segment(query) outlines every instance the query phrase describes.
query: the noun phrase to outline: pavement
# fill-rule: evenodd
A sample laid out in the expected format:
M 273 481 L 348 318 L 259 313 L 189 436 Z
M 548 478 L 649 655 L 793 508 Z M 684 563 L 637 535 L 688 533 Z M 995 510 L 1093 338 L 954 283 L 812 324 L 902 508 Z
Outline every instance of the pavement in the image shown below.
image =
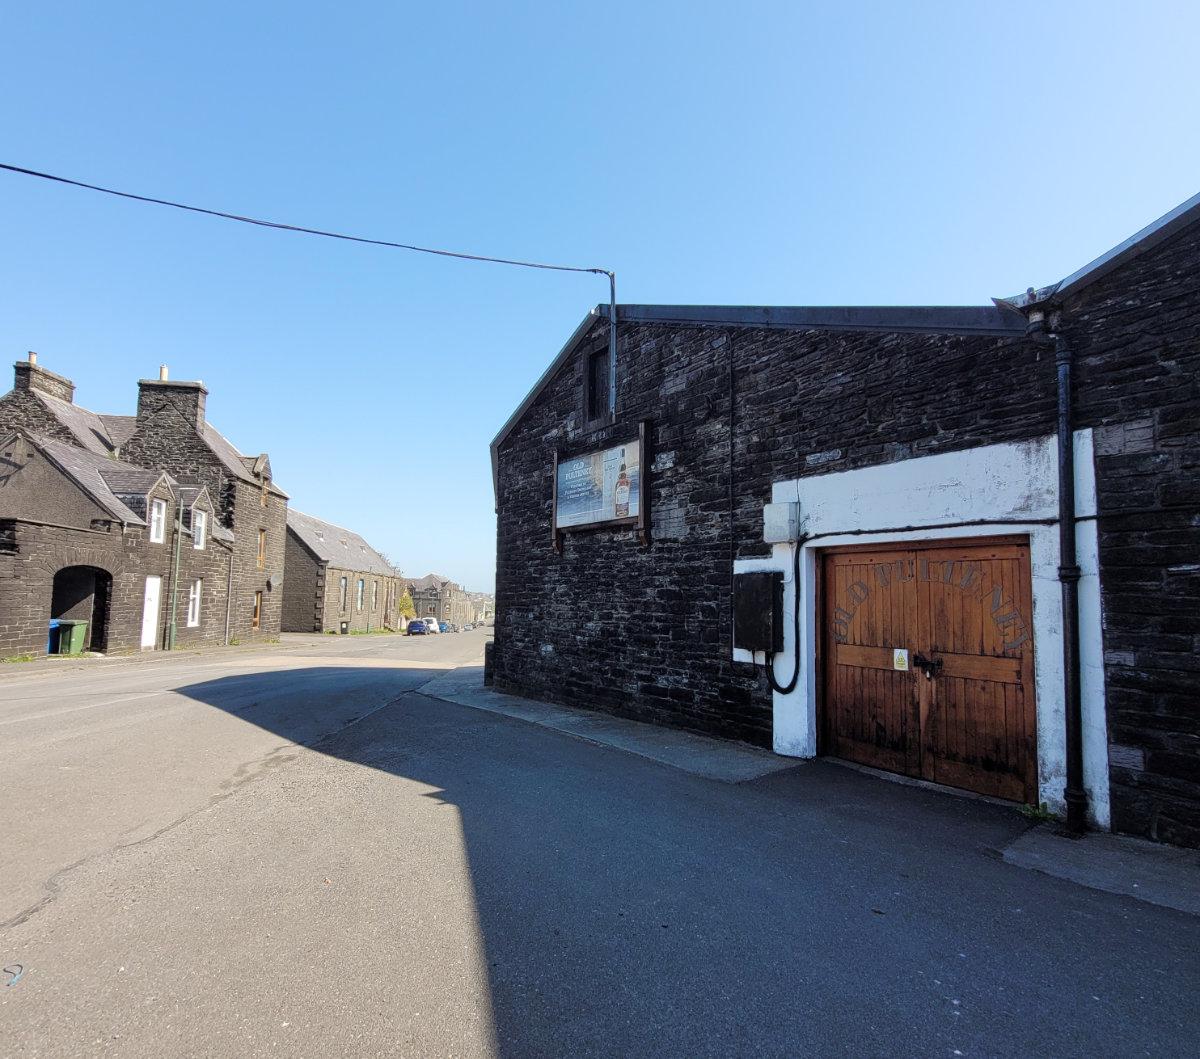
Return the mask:
M 1012 808 L 894 784 L 820 761 L 741 774 L 763 755 L 749 748 L 687 744 L 635 747 L 637 732 L 547 724 L 427 693 L 470 694 L 473 675 L 442 681 L 452 668 L 477 663 L 485 633 L 437 637 L 286 638 L 276 647 L 131 664 L 0 672 L 0 831 L 4 836 L 0 960 L 22 976 L 0 992 L 0 1052 L 13 1056 L 501 1055 L 1193 1055 L 1200 1028 L 1200 917 L 1006 861 L 1005 851 L 1037 831 Z

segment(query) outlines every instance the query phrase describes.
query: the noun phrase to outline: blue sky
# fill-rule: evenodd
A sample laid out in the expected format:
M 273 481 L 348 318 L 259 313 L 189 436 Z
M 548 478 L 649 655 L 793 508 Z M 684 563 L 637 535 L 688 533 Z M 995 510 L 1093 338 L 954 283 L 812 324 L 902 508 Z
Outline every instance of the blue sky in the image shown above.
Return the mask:
M 108 186 L 299 224 L 489 254 L 616 268 L 622 301 L 778 304 L 973 304 L 1059 279 L 1200 189 L 1196 59 L 1200 6 L 1193 3 L 909 3 L 311 4 L 9 4 L 0 18 L 0 160 Z M 266 450 L 295 507 L 357 529 L 413 576 L 436 570 L 479 590 L 492 587 L 495 539 L 488 443 L 587 310 L 608 296 L 603 278 L 499 268 L 279 233 L 137 205 L 0 172 L 0 353 L 9 363 L 36 349 L 44 365 L 76 380 L 78 401 L 103 412 L 133 412 L 136 382 L 167 362 L 174 378 L 202 378 L 210 389 L 209 418 L 246 453 Z

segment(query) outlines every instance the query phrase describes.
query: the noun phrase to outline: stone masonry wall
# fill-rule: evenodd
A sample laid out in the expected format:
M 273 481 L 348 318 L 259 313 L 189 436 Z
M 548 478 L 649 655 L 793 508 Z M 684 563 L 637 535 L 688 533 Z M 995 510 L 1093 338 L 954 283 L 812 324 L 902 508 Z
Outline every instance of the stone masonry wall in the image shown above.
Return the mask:
M 23 428 L 33 433 L 55 440 L 77 445 L 76 440 L 69 430 L 58 420 L 40 400 L 25 390 L 14 389 L 0 397 L 0 437 L 18 428 Z
M 775 481 L 1054 433 L 1054 356 L 1024 339 L 633 324 L 620 326 L 618 423 L 589 431 L 584 423 L 583 372 L 587 353 L 605 342 L 606 324 L 600 320 L 578 356 L 559 371 L 499 450 L 495 683 L 502 689 L 769 745 L 772 699 L 760 669 L 730 662 L 732 558 L 766 555 L 760 515 Z M 1067 306 L 1062 325 L 1079 352 L 1077 425 L 1097 427 L 1106 656 L 1113 749 L 1113 811 L 1116 827 L 1182 842 L 1200 843 L 1196 648 L 1200 647 L 1196 434 L 1200 405 L 1196 390 L 1200 235 L 1193 230 L 1141 256 Z M 630 529 L 567 533 L 562 556 L 550 547 L 553 448 L 568 456 L 634 437 L 642 419 L 648 420 L 652 543 L 643 549 Z M 895 525 L 903 512 L 880 511 L 880 525 Z
M 1096 427 L 1100 546 L 1113 821 L 1115 829 L 1190 845 L 1200 845 L 1200 233 L 1192 228 L 1088 288 L 1064 306 L 1062 329 L 1073 339 L 1078 366 L 1077 398 L 1081 420 Z
M 633 325 L 622 327 L 618 424 L 587 433 L 582 426 L 582 357 L 565 366 L 500 451 L 495 683 L 507 689 L 770 746 L 772 698 L 760 669 L 730 661 L 732 558 L 770 554 L 762 540 L 761 510 L 775 481 L 989 442 L 1041 435 L 1052 431 L 1053 365 L 1024 342 L 998 338 Z M 556 444 L 565 456 L 633 438 L 642 418 L 650 420 L 649 449 L 652 544 L 643 550 L 631 529 L 567 533 L 561 557 L 550 548 L 551 452 Z M 730 359 L 735 377 L 732 444 L 730 426 Z M 600 322 L 594 337 L 602 343 L 606 326 Z M 894 512 L 879 513 L 889 525 Z
M 327 567 L 324 585 L 323 632 L 338 632 L 342 621 L 349 621 L 351 632 L 364 632 L 396 627 L 397 614 L 396 609 L 398 580 L 373 573 Z M 347 579 L 347 599 L 345 608 L 340 607 L 340 579 L 344 575 Z M 362 609 L 357 608 L 356 585 L 360 577 L 364 582 L 364 596 Z M 373 607 L 372 587 L 377 583 L 378 589 Z
M 285 576 L 281 624 L 283 632 L 321 632 L 322 601 L 325 593 L 324 567 L 289 529 L 286 537 L 285 552 Z
M 235 536 L 235 555 L 232 636 L 241 641 L 278 639 L 282 624 L 286 554 L 286 499 L 274 493 L 268 493 L 266 506 L 261 505 L 261 488 L 237 479 L 233 485 L 233 529 Z M 252 623 L 255 592 L 263 593 L 263 604 L 259 629 L 254 629 Z M 266 553 L 262 566 L 257 562 L 259 529 L 266 530 Z M 267 582 L 274 576 L 277 587 L 271 588 Z

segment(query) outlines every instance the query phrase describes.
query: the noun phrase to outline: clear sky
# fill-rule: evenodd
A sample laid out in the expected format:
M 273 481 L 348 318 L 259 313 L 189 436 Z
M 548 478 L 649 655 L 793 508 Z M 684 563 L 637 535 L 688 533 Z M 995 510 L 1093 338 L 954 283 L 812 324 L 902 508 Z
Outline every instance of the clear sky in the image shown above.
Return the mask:
M 0 18 L 0 160 L 132 191 L 300 224 L 489 254 L 615 268 L 622 302 L 781 304 L 975 304 L 1059 279 L 1200 189 L 1200 4 L 1190 3 L 544 3 L 58 3 L 6 4 Z M 209 418 L 245 453 L 269 450 L 277 479 L 299 509 L 357 529 L 412 576 L 435 570 L 477 590 L 492 588 L 495 539 L 488 443 L 586 312 L 608 296 L 604 279 L 458 262 L 249 228 L 0 173 L 0 338 L 7 363 L 37 349 L 42 365 L 75 379 L 79 402 L 102 412 L 132 413 L 136 382 L 167 362 L 174 378 L 202 378 L 209 388 Z

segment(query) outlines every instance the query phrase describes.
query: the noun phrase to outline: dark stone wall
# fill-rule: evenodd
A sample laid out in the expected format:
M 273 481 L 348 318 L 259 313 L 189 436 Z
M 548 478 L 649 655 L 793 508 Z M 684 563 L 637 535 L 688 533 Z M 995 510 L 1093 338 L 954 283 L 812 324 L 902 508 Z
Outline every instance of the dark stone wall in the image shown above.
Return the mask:
M 599 321 L 577 356 L 559 371 L 499 450 L 495 685 L 506 690 L 769 745 L 772 699 L 760 670 L 729 661 L 731 559 L 766 554 L 760 516 L 775 481 L 1054 433 L 1054 355 L 1022 338 L 1002 338 L 622 324 L 617 424 L 588 430 L 583 401 L 586 354 L 604 343 L 607 324 Z M 1113 815 L 1117 828 L 1182 842 L 1200 843 L 1200 723 L 1197 704 L 1200 600 L 1197 351 L 1200 334 L 1200 233 L 1188 231 L 1137 259 L 1065 306 L 1061 326 L 1078 351 L 1077 427 L 1097 427 L 1105 645 L 1113 755 Z M 633 437 L 640 420 L 649 420 L 652 542 L 644 549 L 631 529 L 567 533 L 561 556 L 551 548 L 552 453 L 557 446 L 565 457 Z M 881 511 L 869 530 L 903 524 L 903 511 Z
M 348 570 L 331 566 L 327 568 L 323 586 L 323 607 L 322 632 L 338 632 L 342 621 L 349 621 L 351 632 L 363 632 L 397 627 L 398 621 L 399 580 L 368 572 Z M 340 579 L 343 575 L 348 579 L 346 609 L 340 607 Z M 364 597 L 362 610 L 357 607 L 356 586 L 359 579 L 364 580 Z M 372 594 L 374 584 L 378 586 L 376 596 Z
M 164 543 L 149 542 L 147 527 L 129 526 L 125 530 L 91 502 L 79 503 L 80 490 L 36 454 L 32 460 L 23 452 L 22 465 L 0 492 L 0 515 L 12 529 L 0 551 L 0 657 L 46 652 L 48 622 L 55 609 L 55 573 L 70 567 L 94 567 L 111 575 L 112 583 L 106 604 L 103 643 L 89 639 L 91 648 L 116 653 L 140 650 L 146 577 L 154 575 L 162 578 L 157 647 L 166 646 L 174 570 L 174 498 L 164 481 L 149 496 L 167 501 L 168 529 Z M 229 549 L 210 539 L 205 549 L 193 549 L 191 536 L 184 534 L 180 541 L 176 641 L 180 647 L 223 643 Z M 9 508 L 5 493 L 28 497 L 27 474 L 40 503 L 54 515 L 52 519 L 37 511 L 32 519 L 22 507 Z M 60 580 L 60 616 L 93 620 L 92 604 L 82 597 L 67 604 L 67 588 Z M 188 586 L 197 578 L 203 580 L 201 624 L 193 628 L 187 627 Z
M 285 575 L 281 624 L 282 631 L 311 633 L 322 631 L 322 601 L 325 594 L 324 564 L 318 561 L 309 550 L 289 528 L 286 535 L 285 556 Z
M 225 527 L 233 529 L 233 478 L 195 429 L 170 403 L 164 400 L 161 404 L 146 410 L 139 416 L 134 432 L 122 446 L 120 456 L 122 461 L 139 466 L 165 470 L 177 479 L 205 485 Z
M 1116 829 L 1189 845 L 1200 845 L 1200 233 L 1186 231 L 1089 288 L 1064 304 L 1063 329 L 1073 338 L 1078 361 L 1078 398 L 1081 420 L 1096 427 L 1098 498 L 1113 821 Z
M 268 491 L 266 506 L 261 503 L 261 488 L 238 479 L 232 485 L 232 526 L 235 537 L 235 557 L 232 635 L 241 641 L 275 639 L 280 635 L 282 621 L 286 556 L 286 499 Z M 257 591 L 263 592 L 263 605 L 259 629 L 252 627 L 254 596 Z M 266 530 L 266 549 L 264 563 L 257 563 L 259 529 Z M 277 582 L 273 589 L 268 583 L 273 576 Z
M 286 539 L 286 498 L 268 490 L 265 507 L 260 487 L 231 474 L 170 400 L 170 394 L 160 394 L 154 390 L 159 402 L 151 403 L 148 396 L 143 402 L 135 432 L 121 448 L 122 460 L 142 466 L 163 468 L 179 479 L 204 483 L 219 513 L 221 522 L 235 534 L 231 626 L 231 638 L 244 642 L 277 638 L 281 630 Z M 252 625 L 255 592 L 263 592 L 263 606 L 259 629 Z M 266 530 L 266 558 L 261 568 L 258 563 L 258 530 Z M 278 581 L 274 590 L 267 583 L 272 574 Z
M 24 361 L 14 364 L 14 390 L 19 391 L 37 390 L 69 403 L 73 401 L 75 387 L 72 381 L 37 365 Z
M 496 684 L 500 687 L 770 746 L 772 697 L 758 668 L 729 661 L 731 560 L 770 553 L 762 541 L 762 508 L 775 481 L 981 444 L 1047 434 L 1053 426 L 1053 363 L 1029 343 L 1004 338 L 634 325 L 620 328 L 619 423 L 589 432 L 582 424 L 583 357 L 565 367 L 500 450 Z M 642 549 L 633 530 L 567 533 L 561 557 L 550 548 L 551 454 L 556 444 L 567 455 L 633 437 L 640 419 L 650 419 L 652 544 Z M 897 512 L 879 511 L 879 528 L 896 525 Z M 603 342 L 606 324 L 598 323 L 594 340 Z M 730 366 L 734 378 L 731 431 Z
M 15 389 L 0 397 L 0 438 L 19 427 L 48 438 L 73 444 L 79 444 L 71 432 L 52 414 L 40 400 L 25 390 Z
M 40 655 L 46 652 L 49 619 L 51 615 L 55 572 L 68 566 L 86 566 L 101 569 L 112 575 L 112 594 L 109 604 L 106 650 L 113 652 L 137 651 L 140 635 L 144 578 L 147 573 L 165 573 L 148 563 L 138 535 L 114 528 L 107 531 L 47 526 L 14 519 L 15 550 L 0 551 L 0 658 L 27 654 Z

